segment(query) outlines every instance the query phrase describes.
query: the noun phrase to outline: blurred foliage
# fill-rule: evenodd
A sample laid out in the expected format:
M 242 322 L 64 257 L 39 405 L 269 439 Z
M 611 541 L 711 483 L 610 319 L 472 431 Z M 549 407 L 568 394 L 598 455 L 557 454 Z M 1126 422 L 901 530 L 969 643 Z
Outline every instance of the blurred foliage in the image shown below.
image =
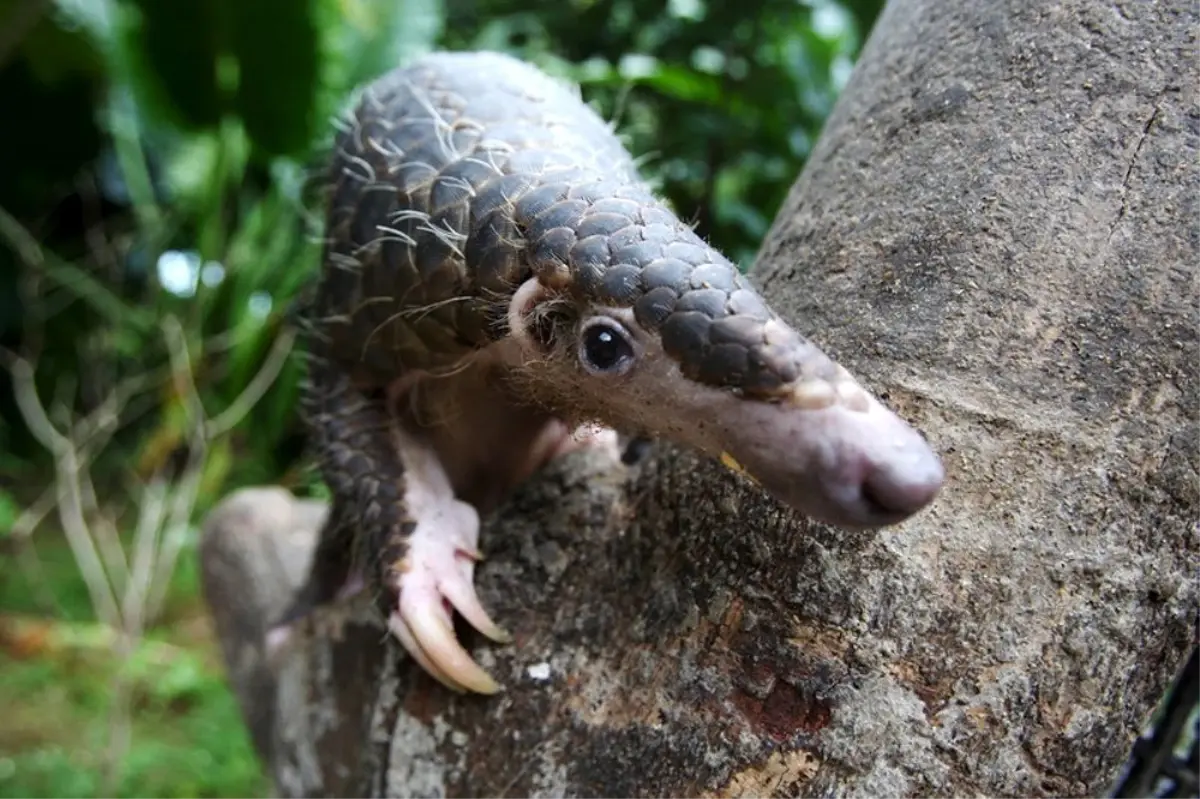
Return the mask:
M 96 410 L 131 378 L 150 382 L 121 405 L 121 429 L 94 466 L 102 504 L 118 521 L 145 481 L 187 461 L 190 394 L 173 378 L 161 320 L 173 316 L 183 327 L 197 394 L 207 414 L 217 415 L 250 385 L 288 325 L 288 311 L 318 268 L 321 213 L 314 190 L 335 117 L 362 83 L 430 49 L 490 49 L 511 52 L 582 85 L 585 98 L 617 125 L 649 177 L 682 215 L 731 257 L 747 267 L 829 112 L 883 0 L 563 0 L 253 0 L 0 0 L 0 94 L 9 120 L 0 129 L 0 369 L 0 610 L 88 626 L 96 617 L 53 529 L 35 535 L 40 558 L 30 558 L 30 539 L 5 533 L 52 477 L 51 458 L 22 419 L 5 365 L 13 352 L 35 364 L 38 395 L 59 427 Z M 202 635 L 172 654 L 200 685 L 187 701 L 157 693 L 179 683 L 170 671 L 131 678 L 138 709 L 132 746 L 116 783 L 99 782 L 100 759 L 89 754 L 105 736 L 98 716 L 104 681 L 129 663 L 99 657 L 82 671 L 57 656 L 74 645 L 5 655 L 2 703 L 24 720 L 54 718 L 65 739 L 55 739 L 45 723 L 27 736 L 0 720 L 0 795 L 93 795 L 108 786 L 124 795 L 226 795 L 259 791 L 244 738 L 229 734 L 238 714 L 207 658 L 189 650 L 212 645 Z M 240 484 L 276 481 L 301 491 L 321 490 L 303 462 L 304 436 L 294 411 L 301 361 L 296 354 L 240 424 L 206 448 L 198 512 Z M 174 582 L 195 605 L 194 562 L 185 556 Z M 154 647 L 169 619 L 159 619 L 139 645 Z M 51 551 L 65 558 L 58 565 L 42 563 Z M 222 763 L 220 780 L 205 764 Z
M 157 626 L 125 658 L 116 654 L 111 631 L 91 623 L 92 613 L 69 549 L 53 539 L 38 544 L 40 573 L 17 573 L 0 585 L 0 704 L 6 710 L 0 721 L 0 797 L 145 796 L 266 796 L 269 790 L 210 640 L 209 622 L 198 597 L 198 574 L 192 557 L 176 573 L 167 610 Z M 114 680 L 125 679 L 132 716 L 127 733 L 134 744 L 112 775 L 106 758 L 121 728 L 114 728 Z M 0 555 L 0 567 L 11 572 L 15 563 Z

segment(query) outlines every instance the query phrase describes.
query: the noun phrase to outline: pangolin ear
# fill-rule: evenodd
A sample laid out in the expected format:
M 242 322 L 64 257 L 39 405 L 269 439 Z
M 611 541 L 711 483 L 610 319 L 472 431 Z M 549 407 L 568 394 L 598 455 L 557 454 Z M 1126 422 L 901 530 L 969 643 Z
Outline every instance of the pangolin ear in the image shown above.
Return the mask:
M 508 334 L 528 353 L 543 356 L 550 354 L 560 342 L 559 338 L 571 325 L 570 302 L 562 292 L 547 287 L 535 277 L 531 277 L 518 287 L 510 301 L 507 314 Z

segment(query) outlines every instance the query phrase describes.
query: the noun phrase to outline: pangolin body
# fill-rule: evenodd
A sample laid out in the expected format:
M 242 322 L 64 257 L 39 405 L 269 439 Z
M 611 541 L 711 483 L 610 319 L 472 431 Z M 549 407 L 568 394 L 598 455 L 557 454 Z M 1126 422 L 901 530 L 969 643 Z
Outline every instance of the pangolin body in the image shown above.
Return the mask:
M 901 521 L 931 502 L 943 479 L 941 463 L 922 438 L 777 314 L 739 271 L 652 194 L 616 134 L 569 86 L 512 57 L 492 53 L 436 53 L 385 75 L 367 87 L 333 149 L 324 266 L 310 317 L 312 366 L 303 406 L 334 501 L 308 583 L 284 621 L 296 620 L 359 577 L 380 582 L 391 628 L 427 672 L 451 687 L 490 692 L 498 688 L 454 640 L 447 603 L 496 641 L 506 637 L 479 605 L 471 583 L 479 517 L 549 458 L 574 447 L 612 444 L 611 427 L 664 437 L 727 461 L 791 507 L 831 523 L 868 528 Z M 598 433 L 572 438 L 570 429 L 583 420 L 607 426 Z

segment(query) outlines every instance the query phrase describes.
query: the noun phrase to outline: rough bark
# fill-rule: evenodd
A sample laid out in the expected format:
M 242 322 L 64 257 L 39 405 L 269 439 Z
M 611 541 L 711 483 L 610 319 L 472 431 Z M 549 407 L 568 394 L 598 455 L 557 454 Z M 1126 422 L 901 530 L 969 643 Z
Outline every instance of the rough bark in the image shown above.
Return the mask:
M 895 0 L 886 8 L 818 146 L 765 243 L 755 273 L 775 305 L 925 431 L 947 460 L 950 484 L 933 509 L 899 528 L 857 536 L 795 518 L 723 468 L 661 445 L 633 469 L 576 453 L 537 477 L 485 526 L 479 595 L 517 642 L 501 649 L 472 638 L 476 657 L 508 687 L 498 698 L 452 696 L 408 663 L 365 598 L 327 615 L 272 667 L 257 642 L 297 579 L 320 509 L 271 489 L 231 496 L 207 521 L 203 552 L 206 589 L 248 720 L 282 795 L 1091 795 L 1106 792 L 1133 740 L 1196 634 L 1198 517 L 1197 160 L 1200 149 L 1194 3 Z

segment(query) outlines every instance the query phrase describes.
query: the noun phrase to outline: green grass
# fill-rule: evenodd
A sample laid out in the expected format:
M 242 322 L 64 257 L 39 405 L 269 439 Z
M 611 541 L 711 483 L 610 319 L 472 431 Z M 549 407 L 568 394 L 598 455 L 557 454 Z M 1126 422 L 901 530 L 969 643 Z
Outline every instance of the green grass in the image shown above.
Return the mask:
M 205 609 L 199 598 L 195 551 L 188 551 L 177 572 L 165 616 L 126 659 L 115 655 L 113 636 L 95 622 L 68 548 L 51 535 L 36 536 L 40 575 L 29 575 L 28 558 L 18 558 L 10 548 L 0 555 L 0 709 L 0 797 L 173 796 L 265 796 L 270 790 L 224 675 Z M 126 680 L 130 710 L 129 745 L 117 768 L 110 769 L 115 686 Z M 57 606 L 52 610 L 44 607 L 50 595 Z

